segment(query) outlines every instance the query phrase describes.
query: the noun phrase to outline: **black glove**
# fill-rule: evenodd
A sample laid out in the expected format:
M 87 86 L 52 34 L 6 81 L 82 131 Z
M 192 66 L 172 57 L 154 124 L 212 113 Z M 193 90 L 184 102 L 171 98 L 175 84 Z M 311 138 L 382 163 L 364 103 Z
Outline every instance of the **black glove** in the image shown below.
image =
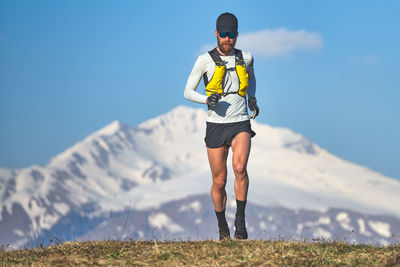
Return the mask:
M 250 117 L 250 118 L 254 119 L 258 116 L 259 112 L 259 110 L 256 99 L 255 97 L 249 97 L 248 102 L 249 109 L 254 112 Z
M 211 94 L 207 99 L 207 104 L 209 109 L 214 110 L 218 104 L 218 102 L 221 97 L 219 94 L 215 93 Z

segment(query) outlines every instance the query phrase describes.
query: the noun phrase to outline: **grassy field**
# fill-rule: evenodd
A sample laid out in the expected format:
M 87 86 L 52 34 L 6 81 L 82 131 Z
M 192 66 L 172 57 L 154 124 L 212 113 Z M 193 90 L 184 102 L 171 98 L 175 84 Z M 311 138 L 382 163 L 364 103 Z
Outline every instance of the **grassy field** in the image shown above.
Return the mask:
M 352 245 L 342 242 L 263 241 L 259 240 L 239 241 L 230 240 L 218 241 L 190 241 L 168 242 L 146 241 L 103 241 L 81 242 L 67 242 L 61 245 L 31 249 L 4 251 L 0 251 L 0 266 L 110 266 L 264 266 L 278 265 L 283 266 L 291 265 L 304 266 L 400 266 L 400 245 L 380 247 L 365 245 Z

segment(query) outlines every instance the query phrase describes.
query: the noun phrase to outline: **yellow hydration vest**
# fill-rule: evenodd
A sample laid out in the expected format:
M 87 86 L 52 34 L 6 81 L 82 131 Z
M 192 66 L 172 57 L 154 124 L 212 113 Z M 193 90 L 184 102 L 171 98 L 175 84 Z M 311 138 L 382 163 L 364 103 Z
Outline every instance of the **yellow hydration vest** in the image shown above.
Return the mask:
M 248 84 L 248 75 L 246 66 L 244 61 L 242 51 L 235 48 L 235 70 L 238 76 L 239 80 L 239 90 L 235 92 L 224 92 L 223 84 L 223 80 L 226 72 L 226 67 L 221 58 L 216 48 L 214 49 L 208 52 L 216 65 L 214 73 L 210 81 L 207 81 L 207 77 L 204 73 L 203 77 L 205 85 L 205 88 L 207 96 L 216 93 L 223 96 L 230 94 L 234 94 L 236 93 L 243 97 L 246 97 Z

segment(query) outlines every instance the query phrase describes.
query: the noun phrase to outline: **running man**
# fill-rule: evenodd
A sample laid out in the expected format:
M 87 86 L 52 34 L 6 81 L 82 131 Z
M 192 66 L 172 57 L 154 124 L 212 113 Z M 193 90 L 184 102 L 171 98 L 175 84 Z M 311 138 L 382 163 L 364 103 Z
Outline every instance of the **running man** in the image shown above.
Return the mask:
M 245 210 L 249 181 L 247 170 L 247 165 L 251 144 L 251 138 L 256 134 L 251 128 L 247 106 L 254 112 L 253 117 L 257 116 L 259 111 L 255 97 L 256 87 L 256 82 L 253 67 L 253 58 L 250 53 L 234 49 L 238 35 L 238 21 L 235 15 L 228 13 L 223 13 L 217 18 L 215 34 L 217 38 L 217 47 L 209 52 L 199 56 L 188 79 L 184 94 L 185 98 L 194 102 L 208 105 L 208 116 L 206 122 L 207 126 L 205 140 L 212 179 L 211 195 L 218 223 L 220 240 L 230 237 L 229 227 L 225 217 L 225 213 L 227 197 L 225 188 L 227 179 L 227 159 L 230 146 L 233 154 L 232 163 L 235 177 L 234 186 L 237 208 L 234 224 L 235 228 L 234 239 L 248 239 L 245 221 Z M 195 91 L 202 77 L 206 86 L 206 95 Z

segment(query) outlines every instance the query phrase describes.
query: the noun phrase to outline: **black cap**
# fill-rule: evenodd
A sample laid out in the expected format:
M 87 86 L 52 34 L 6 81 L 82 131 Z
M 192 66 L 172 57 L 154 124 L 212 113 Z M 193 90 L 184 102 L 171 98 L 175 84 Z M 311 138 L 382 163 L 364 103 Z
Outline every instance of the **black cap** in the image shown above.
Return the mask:
M 222 14 L 217 18 L 216 27 L 217 31 L 220 32 L 232 32 L 237 33 L 238 27 L 238 21 L 235 15 L 227 12 Z

